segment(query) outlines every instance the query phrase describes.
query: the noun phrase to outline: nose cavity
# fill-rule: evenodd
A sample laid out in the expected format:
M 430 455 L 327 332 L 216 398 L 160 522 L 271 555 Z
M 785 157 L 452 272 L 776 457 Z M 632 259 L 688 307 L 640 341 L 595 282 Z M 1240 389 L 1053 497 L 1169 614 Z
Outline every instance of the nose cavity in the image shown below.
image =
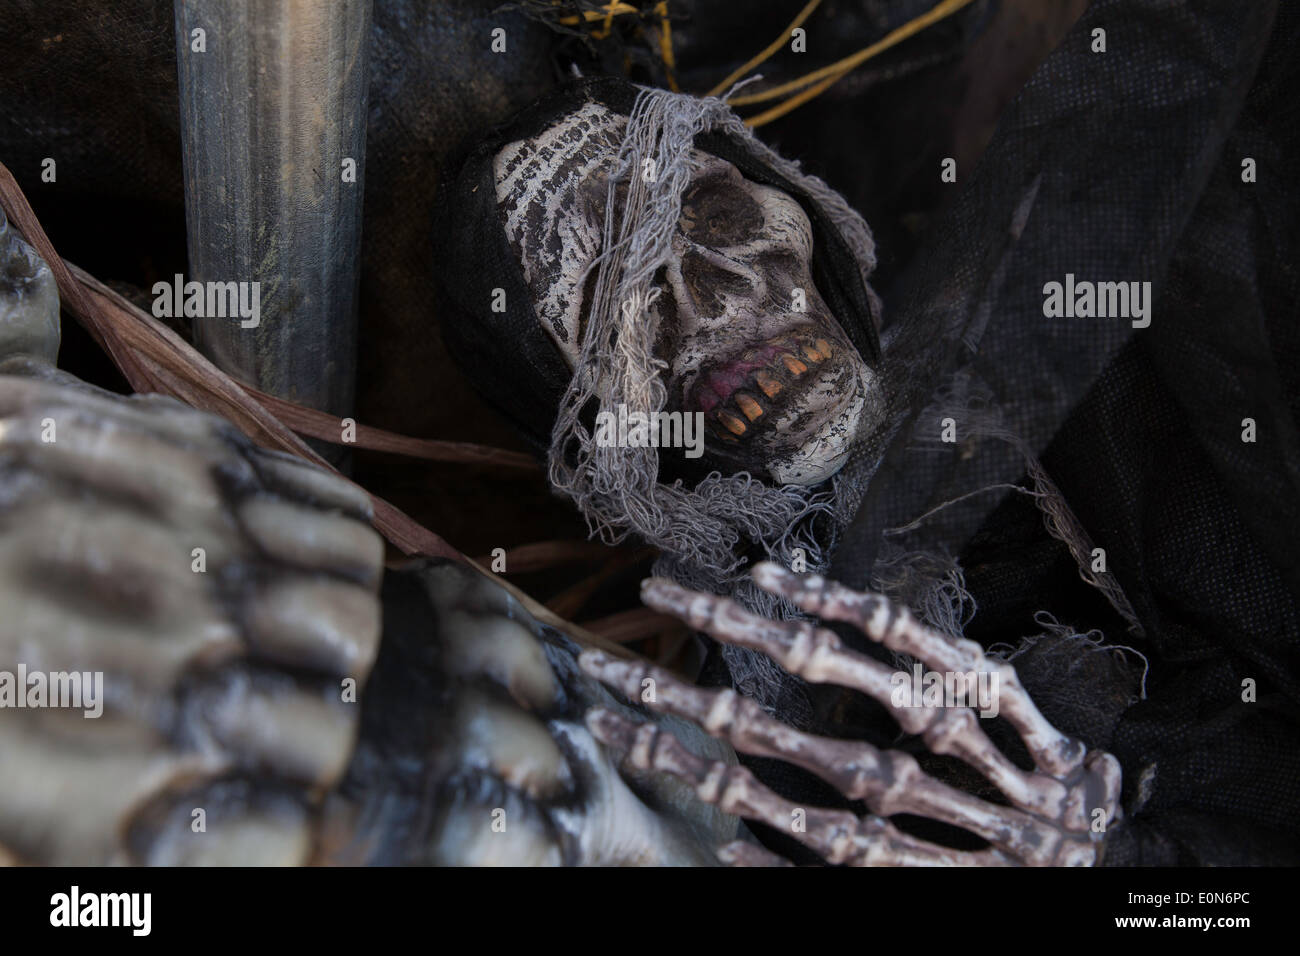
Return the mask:
M 757 303 L 763 300 L 765 293 L 765 283 L 761 275 L 744 262 L 729 257 L 705 247 L 693 246 L 682 256 L 681 271 L 685 289 L 696 314 L 702 318 L 721 317 L 727 309 L 728 300 Z

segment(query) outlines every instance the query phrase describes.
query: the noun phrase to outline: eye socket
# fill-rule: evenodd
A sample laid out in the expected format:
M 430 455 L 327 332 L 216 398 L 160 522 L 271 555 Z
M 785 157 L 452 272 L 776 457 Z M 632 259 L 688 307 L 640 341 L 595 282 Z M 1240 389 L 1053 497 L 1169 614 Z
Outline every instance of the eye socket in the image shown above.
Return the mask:
M 765 220 L 762 210 L 753 197 L 736 183 L 720 178 L 713 178 L 693 186 L 684 197 L 680 227 L 689 238 L 702 245 L 719 248 L 737 245 L 752 240 L 763 227 Z

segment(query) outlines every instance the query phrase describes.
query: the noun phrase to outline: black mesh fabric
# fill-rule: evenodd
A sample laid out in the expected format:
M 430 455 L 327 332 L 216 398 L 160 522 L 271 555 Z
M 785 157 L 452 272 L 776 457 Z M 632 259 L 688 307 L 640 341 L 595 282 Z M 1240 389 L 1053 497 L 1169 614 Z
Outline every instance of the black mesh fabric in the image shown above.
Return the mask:
M 1300 862 L 1300 559 L 1300 474 L 1297 300 L 1297 112 L 1300 17 L 1288 4 L 1097 0 L 1013 103 L 955 207 L 932 230 L 908 272 L 886 295 L 886 314 L 900 337 L 885 357 L 901 426 L 836 557 L 834 573 L 850 584 L 866 586 L 888 533 L 947 499 L 1001 482 L 1027 483 L 1024 457 L 1004 441 L 966 432 L 947 455 L 928 438 L 938 431 L 933 393 L 956 378 L 992 396 L 1002 419 L 1040 459 L 1136 611 L 1137 633 L 1083 581 L 1064 546 L 1048 536 L 1028 499 L 990 491 L 944 509 L 906 538 L 908 544 L 958 554 L 979 610 L 966 633 L 987 644 L 1037 633 L 1033 611 L 1048 609 L 1076 630 L 1101 627 L 1110 644 L 1129 644 L 1149 659 L 1145 700 L 1097 710 L 1132 673 L 1069 671 L 1026 655 L 1015 662 L 1047 716 L 1118 756 L 1124 768 L 1126 820 L 1108 839 L 1106 861 L 1115 864 Z M 1127 319 L 1045 319 L 1042 287 L 1069 274 L 1091 281 L 1151 281 L 1155 298 L 1150 328 L 1135 330 Z M 1242 181 L 1244 158 L 1256 161 L 1257 182 Z M 1106 53 L 1091 51 L 1095 29 L 1105 30 Z M 1255 421 L 1257 441 L 1242 441 L 1245 418 Z M 1255 682 L 1256 701 L 1243 701 L 1243 682 Z

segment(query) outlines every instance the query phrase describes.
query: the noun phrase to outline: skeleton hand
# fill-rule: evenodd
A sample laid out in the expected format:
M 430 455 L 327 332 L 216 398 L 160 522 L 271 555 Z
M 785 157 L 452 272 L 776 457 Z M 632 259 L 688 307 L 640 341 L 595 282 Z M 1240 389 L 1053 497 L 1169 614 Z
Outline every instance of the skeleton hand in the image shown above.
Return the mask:
M 781 758 L 823 778 L 852 799 L 863 799 L 874 814 L 861 819 L 848 811 L 798 807 L 764 787 L 746 768 L 709 762 L 686 751 L 673 736 L 652 724 L 637 724 L 602 707 L 589 710 L 586 723 L 598 739 L 627 753 L 626 760 L 637 769 L 666 771 L 691 783 L 701 798 L 726 810 L 789 832 L 793 820 L 806 823 L 791 834 L 830 862 L 858 865 L 1092 865 L 1098 860 L 1105 828 L 1117 818 L 1121 775 L 1117 759 L 1058 732 L 1043 718 L 1008 663 L 990 659 L 975 642 L 940 635 L 879 595 L 858 593 L 817 576 L 798 576 L 768 562 L 755 567 L 754 580 L 764 589 L 823 619 L 848 623 L 892 651 L 911 655 L 938 672 L 995 675 L 1000 685 L 1000 710 L 1021 737 L 1034 761 L 1034 771 L 1021 770 L 994 746 L 968 707 L 893 706 L 894 669 L 844 647 L 836 634 L 809 621 L 772 621 L 748 613 L 729 600 L 689 591 L 661 578 L 643 584 L 643 601 L 725 642 L 764 652 L 793 674 L 811 682 L 836 684 L 863 692 L 887 707 L 906 732 L 920 735 L 932 753 L 955 756 L 980 772 L 1012 805 L 995 804 L 958 790 L 926 774 L 910 754 L 879 750 L 867 743 L 818 737 L 796 731 L 767 715 L 756 703 L 729 690 L 706 690 L 686 685 L 662 669 L 586 650 L 579 662 L 589 674 L 654 708 L 696 721 L 711 734 L 754 756 Z M 967 830 L 988 842 L 990 848 L 973 852 L 953 849 L 906 834 L 885 818 L 902 813 L 925 817 Z M 751 844 L 733 843 L 721 848 L 720 859 L 735 864 L 784 862 Z

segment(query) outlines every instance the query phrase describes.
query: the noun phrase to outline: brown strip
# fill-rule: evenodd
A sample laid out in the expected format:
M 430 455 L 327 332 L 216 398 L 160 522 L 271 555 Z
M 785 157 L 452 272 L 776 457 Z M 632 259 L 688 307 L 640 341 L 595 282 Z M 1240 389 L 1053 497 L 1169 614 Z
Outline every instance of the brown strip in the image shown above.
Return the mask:
M 515 574 L 528 573 L 567 564 L 607 560 L 613 547 L 600 541 L 558 540 L 531 543 L 508 549 L 505 554 L 505 574 Z M 494 559 L 491 554 L 475 558 L 477 564 L 491 568 Z
M 335 444 L 397 454 L 426 460 L 483 466 L 535 476 L 542 475 L 541 466 L 531 457 L 522 453 L 471 443 L 414 438 L 361 424 L 355 426 L 355 441 L 346 443 L 341 440 L 341 420 L 336 416 L 267 394 L 246 384 L 243 388 L 296 433 Z
M 574 584 L 546 602 L 546 607 L 562 617 L 570 619 L 574 617 L 599 589 L 610 579 L 626 568 L 639 561 L 647 559 L 658 553 L 655 548 L 643 547 L 632 551 L 614 551 L 605 563 L 598 571 Z
M 682 623 L 676 618 L 642 607 L 583 622 L 583 627 L 592 632 L 620 645 L 640 640 L 670 631 L 685 631 Z

